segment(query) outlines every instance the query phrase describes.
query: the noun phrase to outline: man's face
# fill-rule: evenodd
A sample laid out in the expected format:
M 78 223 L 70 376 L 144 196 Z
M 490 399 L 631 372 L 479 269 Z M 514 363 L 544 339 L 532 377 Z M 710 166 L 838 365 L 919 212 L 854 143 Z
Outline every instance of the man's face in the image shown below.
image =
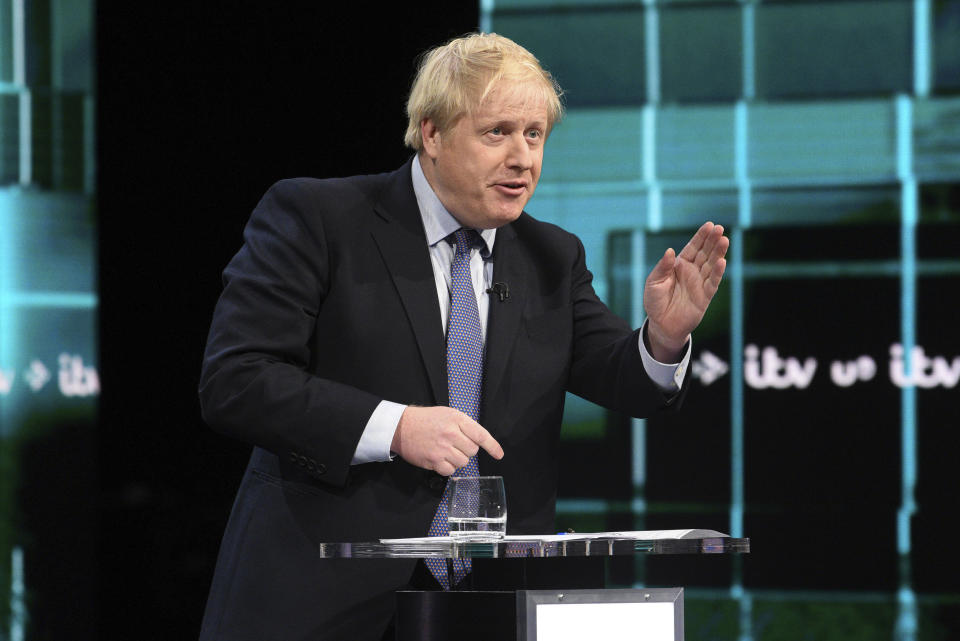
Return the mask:
M 463 117 L 445 131 L 440 131 L 429 118 L 420 125 L 424 143 L 421 164 L 429 183 L 447 210 L 464 226 L 479 229 L 497 228 L 517 219 L 533 194 L 540 175 L 548 122 L 546 106 L 537 101 L 524 101 L 521 92 L 494 89 L 477 113 Z

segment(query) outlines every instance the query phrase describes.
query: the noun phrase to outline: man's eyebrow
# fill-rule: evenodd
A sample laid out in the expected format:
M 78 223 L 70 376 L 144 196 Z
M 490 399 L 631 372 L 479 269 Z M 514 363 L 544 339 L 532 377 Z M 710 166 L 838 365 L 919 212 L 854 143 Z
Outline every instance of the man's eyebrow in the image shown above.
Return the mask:
M 547 123 L 545 120 L 537 119 L 527 122 L 523 122 L 518 119 L 502 116 L 491 116 L 487 117 L 477 117 L 476 122 L 479 129 L 487 129 L 493 127 L 513 127 L 518 126 L 523 129 L 547 129 Z

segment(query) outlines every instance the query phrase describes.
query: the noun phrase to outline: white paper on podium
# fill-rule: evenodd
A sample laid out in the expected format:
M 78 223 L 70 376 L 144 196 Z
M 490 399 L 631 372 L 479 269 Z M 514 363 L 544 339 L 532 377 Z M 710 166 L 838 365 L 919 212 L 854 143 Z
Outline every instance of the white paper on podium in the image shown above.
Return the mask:
M 728 535 L 712 530 L 692 529 L 683 529 L 681 530 L 632 531 L 622 531 L 591 533 L 568 533 L 552 535 L 526 536 L 522 535 L 505 537 L 509 540 L 521 541 L 534 539 L 551 542 L 555 541 L 560 542 L 574 540 L 603 539 L 618 539 L 641 540 L 713 538 L 718 537 L 727 537 Z
M 729 537 L 727 535 L 714 530 L 692 529 L 679 529 L 675 530 L 637 531 L 604 532 L 594 533 L 572 533 L 549 535 L 509 535 L 497 541 L 529 541 L 560 542 L 565 541 L 614 538 L 619 539 L 644 540 L 676 539 L 717 538 Z M 382 544 L 411 544 L 431 542 L 438 543 L 451 542 L 452 538 L 448 536 L 441 537 L 421 537 L 390 539 L 379 539 Z

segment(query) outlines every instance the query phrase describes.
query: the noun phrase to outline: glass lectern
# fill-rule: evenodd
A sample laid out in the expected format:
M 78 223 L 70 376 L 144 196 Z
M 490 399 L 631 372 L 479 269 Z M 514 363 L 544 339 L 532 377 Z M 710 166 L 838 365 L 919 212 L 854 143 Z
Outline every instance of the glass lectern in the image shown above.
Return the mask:
M 397 641 L 482 640 L 510 640 L 518 638 L 517 602 L 525 600 L 527 590 L 604 589 L 603 558 L 646 554 L 665 555 L 707 555 L 744 554 L 750 552 L 750 539 L 734 538 L 713 530 L 681 530 L 615 532 L 509 536 L 493 540 L 435 537 L 356 542 L 320 543 L 318 552 L 322 558 L 343 558 L 368 559 L 469 558 L 473 560 L 473 569 L 462 589 L 448 592 L 402 591 L 397 593 Z

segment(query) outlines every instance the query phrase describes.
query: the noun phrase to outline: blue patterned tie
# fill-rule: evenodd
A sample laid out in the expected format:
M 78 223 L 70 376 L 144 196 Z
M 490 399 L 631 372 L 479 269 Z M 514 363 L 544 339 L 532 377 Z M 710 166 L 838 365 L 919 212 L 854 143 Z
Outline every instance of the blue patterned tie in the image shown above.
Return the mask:
M 462 228 L 454 233 L 455 253 L 451 266 L 451 297 L 447 336 L 447 372 L 450 407 L 460 411 L 478 421 L 483 369 L 483 341 L 476 297 L 470 270 L 470 252 L 472 247 L 480 245 L 483 241 L 475 231 Z M 428 536 L 445 536 L 449 534 L 447 508 L 450 490 L 449 480 L 428 532 Z M 445 590 L 450 589 L 446 559 L 425 559 L 426 565 Z M 453 564 L 454 582 L 458 583 L 471 569 L 470 559 L 454 559 Z M 477 457 L 473 455 L 467 464 L 454 472 L 454 476 L 479 476 Z

